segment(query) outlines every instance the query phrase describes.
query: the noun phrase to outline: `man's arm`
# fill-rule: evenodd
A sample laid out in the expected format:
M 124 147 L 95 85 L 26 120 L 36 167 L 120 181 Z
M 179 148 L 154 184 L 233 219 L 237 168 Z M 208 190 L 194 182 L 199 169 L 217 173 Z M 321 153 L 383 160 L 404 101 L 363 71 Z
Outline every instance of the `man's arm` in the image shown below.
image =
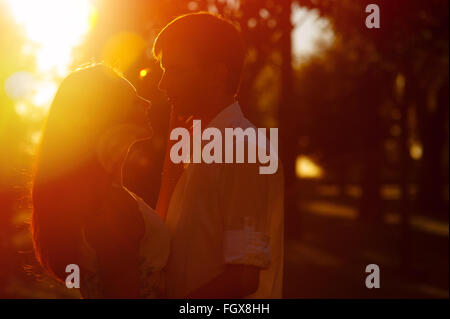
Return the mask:
M 270 262 L 270 255 L 268 249 L 267 222 L 267 213 L 268 209 L 267 196 L 270 180 L 267 175 L 260 175 L 256 164 L 235 164 L 223 168 L 223 178 L 221 182 L 222 191 L 221 195 L 224 219 L 224 255 L 225 271 L 220 274 L 212 280 L 188 295 L 187 298 L 244 298 L 257 291 L 259 284 L 259 270 L 266 268 Z
M 185 298 L 198 299 L 203 299 L 207 298 L 218 299 L 234 299 L 243 298 L 253 293 L 257 290 L 259 283 L 259 268 L 255 266 L 243 265 L 234 265 L 230 264 L 226 266 L 226 270 L 220 274 L 211 281 L 190 294 Z

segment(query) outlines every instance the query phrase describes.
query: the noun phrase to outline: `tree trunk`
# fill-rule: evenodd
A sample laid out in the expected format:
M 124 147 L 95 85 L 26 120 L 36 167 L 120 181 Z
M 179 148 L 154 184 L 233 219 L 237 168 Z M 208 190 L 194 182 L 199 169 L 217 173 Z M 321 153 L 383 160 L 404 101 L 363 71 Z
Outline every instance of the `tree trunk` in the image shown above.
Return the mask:
M 360 134 L 364 134 L 364 143 L 362 155 L 362 162 L 363 166 L 361 187 L 362 191 L 360 206 L 359 217 L 363 220 L 369 222 L 382 222 L 383 218 L 382 207 L 382 200 L 380 191 L 381 185 L 382 164 L 384 159 L 384 151 L 382 147 L 381 120 L 379 113 L 379 109 L 381 101 L 373 94 L 372 87 L 379 87 L 375 73 L 374 66 L 369 66 L 367 72 L 367 80 L 361 80 L 361 120 L 363 120 L 366 126 Z
M 411 212 L 409 189 L 411 166 L 411 162 L 409 148 L 408 112 L 411 94 L 411 83 L 415 80 L 407 76 L 406 78 L 405 93 L 400 105 L 402 114 L 400 124 L 401 128 L 400 145 L 401 149 L 400 154 L 400 182 L 399 180 L 401 196 L 400 203 L 401 227 L 400 252 L 400 266 L 403 271 L 410 272 L 412 269 L 411 261 L 412 259 L 411 226 L 410 222 Z
M 447 215 L 443 194 L 444 179 L 442 158 L 446 140 L 446 133 L 445 126 L 448 119 L 449 100 L 448 93 L 448 79 L 441 87 L 438 93 L 437 100 L 437 110 L 431 114 L 422 114 L 421 122 L 425 122 L 422 128 L 423 153 L 419 181 L 418 208 L 422 214 L 427 213 L 432 213 L 438 216 Z M 424 104 L 420 108 L 425 109 Z
M 281 85 L 282 85 L 279 109 L 279 135 L 280 141 L 279 146 L 279 154 L 284 167 L 285 189 L 285 214 L 288 215 L 296 213 L 296 186 L 295 163 L 298 145 L 296 136 L 298 115 L 293 100 L 293 81 L 292 58 L 292 45 L 291 34 L 293 27 L 291 23 L 291 9 L 292 1 L 288 0 L 280 0 L 283 10 L 280 16 L 280 23 L 282 31 L 282 37 L 280 41 L 280 48 L 282 57 L 281 76 Z

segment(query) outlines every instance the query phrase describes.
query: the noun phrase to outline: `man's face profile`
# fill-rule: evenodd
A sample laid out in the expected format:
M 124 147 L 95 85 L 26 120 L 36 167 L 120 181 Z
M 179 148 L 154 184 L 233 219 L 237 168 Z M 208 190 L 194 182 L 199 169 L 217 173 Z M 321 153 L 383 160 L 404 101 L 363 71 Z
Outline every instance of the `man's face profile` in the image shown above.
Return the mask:
M 161 65 L 163 72 L 159 85 L 159 89 L 165 92 L 170 102 L 174 108 L 176 114 L 185 116 L 198 115 L 202 113 L 201 107 L 207 102 L 208 96 L 217 85 L 215 84 L 216 80 L 211 76 L 211 71 L 199 62 L 199 58 L 192 48 L 185 48 L 181 49 L 172 48 L 162 51 L 161 61 Z

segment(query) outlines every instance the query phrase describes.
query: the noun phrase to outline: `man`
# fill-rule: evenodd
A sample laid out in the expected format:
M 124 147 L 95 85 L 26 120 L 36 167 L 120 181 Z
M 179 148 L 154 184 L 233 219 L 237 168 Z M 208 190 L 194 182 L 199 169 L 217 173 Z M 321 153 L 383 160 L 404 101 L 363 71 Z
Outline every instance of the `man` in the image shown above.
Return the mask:
M 158 213 L 165 219 L 172 236 L 171 253 L 166 269 L 167 280 L 166 285 L 168 298 L 281 298 L 283 266 L 283 179 L 281 164 L 275 174 L 264 175 L 259 173 L 257 164 L 191 163 L 187 165 L 175 164 L 171 161 L 169 154 L 174 141 L 169 141 L 163 172 L 161 188 L 157 206 Z M 155 41 L 153 52 L 164 72 L 159 86 L 167 95 L 172 105 L 171 129 L 180 126 L 192 127 L 186 119 L 201 120 L 202 125 L 216 128 L 223 132 L 225 128 L 255 128 L 243 115 L 239 103 L 235 100 L 239 87 L 245 55 L 239 32 L 231 23 L 218 16 L 202 12 L 182 16 L 174 20 L 162 30 Z

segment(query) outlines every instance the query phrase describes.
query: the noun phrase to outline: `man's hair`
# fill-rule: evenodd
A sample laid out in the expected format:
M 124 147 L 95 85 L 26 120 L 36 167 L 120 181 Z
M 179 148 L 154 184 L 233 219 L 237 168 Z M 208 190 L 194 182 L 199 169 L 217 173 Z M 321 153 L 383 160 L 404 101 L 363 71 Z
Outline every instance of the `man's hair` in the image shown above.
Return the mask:
M 162 54 L 172 49 L 181 48 L 190 46 L 201 64 L 207 66 L 214 62 L 222 63 L 227 67 L 229 75 L 229 80 L 228 87 L 232 94 L 236 94 L 239 88 L 245 55 L 242 39 L 239 30 L 229 21 L 220 16 L 205 12 L 197 12 L 179 16 L 164 27 L 155 40 L 153 48 L 153 54 L 157 61 L 161 59 Z

